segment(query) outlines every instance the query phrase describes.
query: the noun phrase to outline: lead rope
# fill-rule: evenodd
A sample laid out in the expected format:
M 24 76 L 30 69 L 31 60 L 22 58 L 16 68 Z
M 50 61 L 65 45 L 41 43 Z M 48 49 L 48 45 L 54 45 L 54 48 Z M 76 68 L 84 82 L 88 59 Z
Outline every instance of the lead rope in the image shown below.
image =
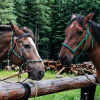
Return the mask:
M 81 71 L 91 83 L 96 85 L 100 85 L 100 84 L 97 83 L 91 80 L 81 67 L 79 63 L 78 67 Z M 78 59 L 77 58 L 75 62 L 78 63 Z M 95 74 L 94 77 L 96 78 Z
M 96 85 L 100 85 L 100 84 L 97 83 L 91 80 L 81 67 L 79 63 L 78 67 L 81 71 L 87 78 L 90 82 Z M 86 40 L 84 48 L 83 48 L 81 53 L 80 53 L 77 57 L 75 53 L 75 57 L 76 56 L 75 62 L 78 63 L 78 59 L 81 54 L 82 56 L 82 54 L 84 51 L 87 44 L 87 37 Z M 91 38 L 92 44 L 92 49 L 93 47 L 93 39 L 88 29 L 87 32 Z M 95 76 L 94 76 L 95 78 L 97 77 Z M 88 27 L 89 29 L 89 24 Z
M 10 79 L 17 76 L 25 73 L 29 71 L 23 71 L 25 72 L 18 73 L 8 77 L 3 79 L 0 79 L 0 83 L 2 81 L 8 83 L 13 83 L 11 82 L 4 81 Z M 29 77 L 25 78 L 22 82 L 23 82 Z
M 30 81 L 30 82 L 34 87 L 35 85 L 35 91 L 34 100 L 36 100 L 36 98 L 38 94 L 38 86 L 34 81 Z

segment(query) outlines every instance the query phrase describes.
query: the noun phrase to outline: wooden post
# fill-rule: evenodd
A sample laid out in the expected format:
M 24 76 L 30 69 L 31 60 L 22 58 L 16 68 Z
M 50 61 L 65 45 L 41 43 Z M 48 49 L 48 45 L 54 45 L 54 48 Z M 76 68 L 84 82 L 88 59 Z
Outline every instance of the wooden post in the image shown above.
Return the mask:
M 94 97 L 96 89 L 96 85 L 92 85 L 94 86 L 90 86 L 85 88 L 81 88 L 81 100 L 94 100 Z
M 32 97 L 36 96 L 37 93 L 37 96 L 47 95 L 48 94 L 60 92 L 64 91 L 69 90 L 75 89 L 82 88 L 86 87 L 91 86 L 94 84 L 90 82 L 91 79 L 91 81 L 96 82 L 96 80 L 94 76 L 92 75 L 90 75 L 88 76 L 90 80 L 88 80 L 86 77 L 86 76 L 73 77 L 69 78 L 63 78 L 59 79 L 47 80 L 40 81 L 30 82 L 26 83 L 31 87 L 31 93 L 30 97 Z M 0 100 L 17 100 L 25 96 L 26 92 L 26 91 L 23 85 L 19 83 L 2 83 L 1 81 L 0 86 Z

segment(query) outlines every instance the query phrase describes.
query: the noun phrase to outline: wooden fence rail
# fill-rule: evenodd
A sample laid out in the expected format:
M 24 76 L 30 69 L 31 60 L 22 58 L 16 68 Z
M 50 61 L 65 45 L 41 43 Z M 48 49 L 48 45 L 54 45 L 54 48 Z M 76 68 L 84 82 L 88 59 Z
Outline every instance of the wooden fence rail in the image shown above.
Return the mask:
M 26 83 L 31 87 L 31 93 L 30 97 L 34 97 L 36 94 L 36 90 L 37 92 L 37 96 L 40 96 L 50 94 L 59 92 L 69 90 L 75 89 L 82 88 L 86 87 L 91 86 L 94 84 L 90 82 L 90 80 L 87 79 L 86 76 L 80 76 L 78 77 L 64 78 L 56 79 L 48 80 L 36 81 L 33 83 L 34 82 L 30 82 Z M 26 91 L 23 85 L 19 83 L 5 83 L 1 82 L 0 85 L 0 100 L 17 100 L 23 97 L 24 97 L 24 96 L 26 92 Z M 95 75 L 88 75 L 89 79 L 91 79 L 91 81 L 95 82 L 96 82 L 96 80 L 94 76 Z

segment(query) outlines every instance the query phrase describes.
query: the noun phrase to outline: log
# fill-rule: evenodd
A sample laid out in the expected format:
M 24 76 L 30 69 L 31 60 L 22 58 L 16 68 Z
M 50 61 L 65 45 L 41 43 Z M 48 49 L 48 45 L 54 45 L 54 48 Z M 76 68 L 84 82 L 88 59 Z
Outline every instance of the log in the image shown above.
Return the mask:
M 59 75 L 65 68 L 64 66 L 56 75 Z
M 70 64 L 72 65 L 68 68 L 67 66 L 62 72 L 62 73 L 66 72 L 67 73 L 74 73 L 78 75 L 84 75 L 78 66 L 79 66 L 84 70 L 86 74 L 91 75 L 91 74 L 95 74 L 95 70 L 96 70 L 94 65 L 93 65 L 91 61 L 87 62 L 85 62 L 78 64 Z M 45 69 L 48 70 L 48 69 L 52 70 L 56 72 L 60 72 L 58 71 L 62 70 L 63 66 L 64 67 L 60 62 L 61 61 L 56 61 L 44 60 Z
M 88 76 L 90 80 L 88 80 L 86 77 L 86 76 L 73 77 L 69 78 L 54 79 L 50 80 L 46 80 L 31 82 L 27 82 L 27 83 L 31 88 L 31 96 L 29 97 L 33 97 L 36 96 L 36 90 L 37 92 L 37 96 L 40 96 L 50 94 L 59 92 L 69 90 L 75 89 L 82 88 L 86 87 L 91 86 L 94 84 L 90 82 L 91 79 L 91 81 L 96 82 L 96 77 L 95 79 L 94 75 L 88 75 Z M 1 81 L 0 86 L 0 100 L 16 100 L 21 98 L 24 97 L 25 93 L 26 93 L 25 89 L 23 85 L 19 83 L 2 83 Z M 36 88 L 37 85 L 37 90 Z

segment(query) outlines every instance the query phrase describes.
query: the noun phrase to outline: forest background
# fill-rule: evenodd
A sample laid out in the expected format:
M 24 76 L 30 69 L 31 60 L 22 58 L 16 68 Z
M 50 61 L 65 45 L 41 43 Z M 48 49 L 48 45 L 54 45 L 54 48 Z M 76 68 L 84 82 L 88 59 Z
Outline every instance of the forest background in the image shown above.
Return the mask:
M 34 35 L 34 40 L 36 44 L 41 57 L 44 59 L 55 60 L 57 60 L 61 46 L 61 45 L 64 40 L 65 34 L 65 30 L 68 24 L 73 13 L 76 14 L 81 14 L 85 16 L 89 14 L 90 13 L 95 13 L 93 19 L 96 23 L 100 23 L 100 0 L 0 0 L 0 25 L 9 25 L 10 20 L 11 21 L 15 24 L 20 27 L 25 27 L 29 28 L 33 31 Z M 87 60 L 89 60 L 88 59 L 85 53 L 84 53 L 81 58 L 80 61 Z

